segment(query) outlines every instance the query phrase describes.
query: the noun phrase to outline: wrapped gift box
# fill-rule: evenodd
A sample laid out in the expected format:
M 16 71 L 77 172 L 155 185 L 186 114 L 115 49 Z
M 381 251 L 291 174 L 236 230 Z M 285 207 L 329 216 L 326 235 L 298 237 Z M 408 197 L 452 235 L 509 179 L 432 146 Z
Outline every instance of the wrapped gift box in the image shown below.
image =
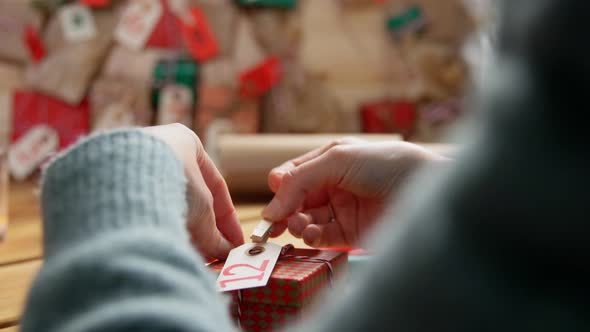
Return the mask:
M 79 137 L 87 134 L 90 126 L 89 113 L 89 102 L 85 99 L 79 105 L 73 106 L 60 100 L 36 92 L 28 91 L 16 91 L 13 96 L 12 105 L 12 142 L 16 141 L 31 128 L 39 124 L 45 124 L 53 128 L 57 131 L 59 136 L 60 148 L 64 148 L 78 140 Z
M 268 331 L 280 329 L 286 323 L 301 316 L 303 310 L 310 305 L 317 295 L 331 286 L 333 280 L 339 277 L 345 270 L 347 266 L 347 252 L 309 249 L 290 249 L 280 256 L 266 286 L 229 292 L 233 299 L 230 311 L 238 321 L 242 329 L 246 331 Z M 212 270 L 219 273 L 223 267 L 224 262 L 217 262 L 209 266 Z

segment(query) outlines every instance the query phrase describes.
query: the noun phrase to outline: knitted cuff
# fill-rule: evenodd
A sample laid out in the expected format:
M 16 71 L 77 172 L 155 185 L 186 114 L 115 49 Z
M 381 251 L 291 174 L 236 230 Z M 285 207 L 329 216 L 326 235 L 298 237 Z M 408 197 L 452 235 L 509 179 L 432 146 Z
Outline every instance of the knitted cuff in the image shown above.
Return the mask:
M 133 227 L 152 227 L 162 231 L 176 232 L 179 238 L 188 237 L 185 227 L 186 197 L 186 181 L 181 164 L 170 147 L 164 142 L 137 129 L 129 129 L 94 135 L 83 140 L 53 161 L 45 171 L 42 194 L 45 256 L 49 257 L 79 241 L 86 241 L 107 232 L 120 231 Z

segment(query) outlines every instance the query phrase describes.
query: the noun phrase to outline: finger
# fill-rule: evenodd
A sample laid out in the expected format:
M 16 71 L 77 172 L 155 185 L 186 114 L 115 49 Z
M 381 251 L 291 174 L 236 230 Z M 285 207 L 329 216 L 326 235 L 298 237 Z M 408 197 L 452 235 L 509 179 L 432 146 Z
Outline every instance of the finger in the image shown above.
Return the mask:
M 288 228 L 290 233 L 297 238 L 301 238 L 304 230 L 311 224 L 326 224 L 330 223 L 332 218 L 331 214 L 330 209 L 327 205 L 321 207 L 312 209 L 306 210 L 300 213 L 296 213 L 288 218 Z
M 229 253 L 230 250 L 234 248 L 234 245 L 225 238 L 215 226 L 214 219 L 214 213 L 211 205 L 209 208 L 205 210 L 197 222 L 189 222 L 188 225 L 189 231 L 193 245 L 206 257 L 213 257 L 219 259 L 225 259 Z
M 213 198 L 198 167 L 195 165 L 187 175 L 189 183 L 187 194 L 187 198 L 189 203 L 189 213 L 187 226 L 194 246 L 198 248 L 203 255 L 222 259 L 225 258 L 233 246 L 221 233 L 216 226 L 215 217 L 213 206 Z
M 303 230 L 310 224 L 312 223 L 312 218 L 309 214 L 301 213 L 297 213 L 287 218 L 288 224 L 288 228 L 290 233 L 297 238 L 301 238 Z
M 348 144 L 357 144 L 365 141 L 358 138 L 352 137 L 345 137 L 335 140 L 328 144 L 304 154 L 303 155 L 288 161 L 271 170 L 268 177 L 268 184 L 272 192 L 276 193 L 280 185 L 283 175 L 304 163 L 314 159 L 322 155 L 334 146 Z
M 244 243 L 243 232 L 228 189 L 225 181 L 217 168 L 204 150 L 200 147 L 201 151 L 197 159 L 202 175 L 206 184 L 210 191 L 213 198 L 213 209 L 216 225 L 220 232 L 234 245 L 238 246 Z
M 305 243 L 310 246 L 315 247 L 349 247 L 350 245 L 346 240 L 341 231 L 339 224 L 335 223 L 330 223 L 321 225 L 315 224 L 311 224 L 304 229 L 302 233 L 302 237 Z
M 329 191 L 324 189 L 322 189 L 318 191 L 309 192 L 304 201 L 303 205 L 303 209 L 306 210 L 316 208 L 323 206 L 324 206 L 329 202 L 330 196 Z
M 279 236 L 282 235 L 287 228 L 287 223 L 285 222 L 276 222 L 278 223 L 274 223 L 271 229 L 270 237 L 274 238 Z
M 285 219 L 299 209 L 307 197 L 309 193 L 331 186 L 336 186 L 345 175 L 348 167 L 347 155 L 347 151 L 342 149 L 331 149 L 331 151 L 317 158 L 303 164 L 297 167 L 284 175 L 278 191 L 268 206 L 264 209 L 262 214 L 265 219 L 272 221 L 279 221 Z

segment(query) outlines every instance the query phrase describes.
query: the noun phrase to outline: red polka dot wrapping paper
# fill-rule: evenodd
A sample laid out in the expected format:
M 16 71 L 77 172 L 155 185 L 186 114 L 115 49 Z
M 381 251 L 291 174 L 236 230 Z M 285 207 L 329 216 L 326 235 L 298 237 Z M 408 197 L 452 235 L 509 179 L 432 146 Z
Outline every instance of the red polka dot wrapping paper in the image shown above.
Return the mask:
M 59 136 L 60 150 L 75 142 L 82 136 L 88 134 L 90 126 L 89 111 L 89 102 L 85 99 L 78 105 L 71 105 L 55 98 L 31 91 L 16 91 L 13 96 L 12 105 L 12 141 L 15 142 L 30 129 L 35 126 L 41 124 L 45 124 L 56 130 Z
M 328 265 L 321 261 L 329 261 L 333 271 L 333 279 L 337 279 L 346 269 L 348 257 L 347 252 L 341 252 L 326 250 L 304 249 L 291 249 L 286 256 L 280 257 L 266 286 L 241 290 L 241 302 L 238 298 L 238 291 L 229 292 L 233 299 L 230 310 L 235 319 L 239 317 L 242 329 L 246 331 L 271 331 L 281 327 L 287 322 L 299 316 L 302 308 L 309 306 L 313 299 L 325 289 L 330 287 L 330 271 Z M 210 265 L 210 269 L 217 273 L 223 268 L 224 262 L 218 262 Z

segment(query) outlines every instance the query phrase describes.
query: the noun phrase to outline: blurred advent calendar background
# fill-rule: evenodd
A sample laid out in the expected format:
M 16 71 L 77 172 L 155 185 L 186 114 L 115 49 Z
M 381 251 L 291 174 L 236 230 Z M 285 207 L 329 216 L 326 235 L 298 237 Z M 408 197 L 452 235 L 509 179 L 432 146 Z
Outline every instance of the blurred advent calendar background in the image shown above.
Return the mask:
M 218 128 L 235 133 L 397 133 L 406 139 L 425 142 L 441 140 L 444 132 L 463 112 L 463 95 L 469 75 L 463 54 L 465 40 L 473 31 L 477 17 L 471 17 L 462 0 L 235 0 L 7 0 L 0 3 L 0 143 L 26 141 L 24 146 L 36 151 L 57 150 L 67 146 L 91 131 L 128 126 L 140 126 L 180 122 L 194 129 L 204 141 Z M 49 137 L 27 138 L 32 129 L 46 124 L 47 134 L 58 139 L 57 147 L 51 149 Z

